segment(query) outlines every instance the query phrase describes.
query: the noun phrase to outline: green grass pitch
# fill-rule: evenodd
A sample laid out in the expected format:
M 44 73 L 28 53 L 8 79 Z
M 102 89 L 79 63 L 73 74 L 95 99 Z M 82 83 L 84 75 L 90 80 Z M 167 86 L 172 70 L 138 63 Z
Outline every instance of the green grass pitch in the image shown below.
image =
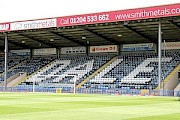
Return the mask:
M 128 120 L 176 120 L 180 119 L 180 102 L 177 97 L 152 97 L 142 96 L 144 97 L 136 96 L 123 96 L 103 95 L 99 95 L 71 94 L 67 94 L 45 93 L 0 93 L 0 120 Z

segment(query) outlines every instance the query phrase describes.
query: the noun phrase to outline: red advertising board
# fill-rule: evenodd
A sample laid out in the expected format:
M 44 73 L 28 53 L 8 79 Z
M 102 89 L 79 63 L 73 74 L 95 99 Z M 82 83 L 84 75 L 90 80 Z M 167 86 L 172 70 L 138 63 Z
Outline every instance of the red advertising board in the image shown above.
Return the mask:
M 109 22 L 123 21 L 132 20 L 142 19 L 153 18 L 165 17 L 172 16 L 179 16 L 180 14 L 180 4 L 171 4 L 173 5 L 168 5 L 152 7 L 143 8 L 135 9 L 124 10 L 107 12 L 97 13 L 80 15 L 61 17 L 57 18 L 57 25 L 58 27 L 67 26 L 79 25 L 88 24 L 102 23 Z
M 96 13 L 80 15 L 69 16 L 53 18 L 43 19 L 33 20 L 23 21 L 19 21 L 8 23 L 0 23 L 0 32 L 11 31 L 20 30 L 35 29 L 46 28 L 57 27 L 70 26 L 77 25 L 92 24 L 110 22 L 123 21 L 134 20 L 152 18 L 156 18 L 174 16 L 179 16 L 180 14 L 180 3 L 176 3 L 178 4 L 172 4 L 168 5 L 151 7 L 143 8 L 131 9 L 127 10 L 123 10 L 107 12 Z
M 9 31 L 10 29 L 10 23 L 0 23 L 0 32 Z

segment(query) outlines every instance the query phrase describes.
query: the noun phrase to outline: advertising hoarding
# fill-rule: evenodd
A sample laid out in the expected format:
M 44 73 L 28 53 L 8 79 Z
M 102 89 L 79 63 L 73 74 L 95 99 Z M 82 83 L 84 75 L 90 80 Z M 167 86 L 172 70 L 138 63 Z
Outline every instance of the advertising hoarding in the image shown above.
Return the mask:
M 118 46 L 116 45 L 106 45 L 102 46 L 90 46 L 90 53 L 99 53 L 112 52 L 118 52 Z

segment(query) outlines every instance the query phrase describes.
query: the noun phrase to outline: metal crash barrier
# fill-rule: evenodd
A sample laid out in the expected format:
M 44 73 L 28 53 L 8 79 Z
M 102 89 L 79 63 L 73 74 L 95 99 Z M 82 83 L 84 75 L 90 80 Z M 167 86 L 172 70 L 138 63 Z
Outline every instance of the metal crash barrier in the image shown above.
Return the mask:
M 119 95 L 127 95 L 131 96 L 135 95 L 142 96 L 179 96 L 180 98 L 180 91 L 168 90 L 145 90 L 133 89 L 135 90 L 129 89 L 92 89 L 78 88 L 80 89 L 76 89 L 76 93 L 81 94 L 102 94 Z M 23 87 L 7 87 L 6 91 L 4 91 L 4 87 L 0 87 L 0 92 L 44 92 L 57 93 L 73 93 L 74 89 L 72 88 L 50 88 L 36 87 L 35 86 L 34 91 L 32 87 L 27 88 Z

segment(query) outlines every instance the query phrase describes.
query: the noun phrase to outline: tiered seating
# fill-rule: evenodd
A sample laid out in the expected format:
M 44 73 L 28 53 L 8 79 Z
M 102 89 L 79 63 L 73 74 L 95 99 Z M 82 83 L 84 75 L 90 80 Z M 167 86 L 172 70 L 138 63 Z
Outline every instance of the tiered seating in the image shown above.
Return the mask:
M 153 89 L 157 87 L 158 83 L 158 55 L 154 53 L 135 53 L 131 54 L 125 53 L 116 57 L 117 59 L 83 85 L 82 88 L 103 89 L 121 89 L 125 90 L 136 89 Z M 76 79 L 76 85 L 82 82 L 86 78 L 110 60 L 110 59 L 116 55 L 91 55 L 89 56 L 83 55 L 79 56 L 65 56 L 58 59 L 53 62 L 48 66 L 22 83 L 24 87 L 27 85 L 32 87 L 32 82 L 35 81 L 36 86 L 43 87 L 63 87 L 64 84 L 67 87 L 73 87 L 74 80 Z M 166 55 L 162 54 L 162 80 L 167 77 L 167 76 L 180 62 L 180 51 L 174 52 L 166 52 Z M 31 68 L 29 64 L 27 64 L 18 69 Z M 36 70 L 41 63 L 37 65 L 33 65 Z M 31 71 L 30 73 L 34 72 L 30 70 L 32 69 L 27 69 Z M 37 59 L 36 63 L 39 61 Z
M 23 61 L 27 59 L 27 57 L 9 57 L 7 63 L 7 70 L 8 70 L 13 67 L 17 65 Z M 4 71 L 4 67 L 5 63 L 4 62 L 4 58 L 0 58 L 0 75 L 1 73 L 0 77 L 0 81 L 1 83 L 4 79 L 4 74 L 2 74 Z M 8 77 L 12 75 L 11 74 L 10 73 Z M 11 73 L 13 71 L 9 72 Z
M 115 78 L 107 78 L 109 79 L 105 78 L 102 78 L 104 75 L 110 71 L 120 63 L 124 60 L 122 59 L 118 59 L 115 61 L 111 63 L 113 64 L 111 64 L 104 69 L 98 74 L 93 78 L 89 81 L 91 82 L 102 83 L 112 83 L 117 79 Z
M 25 57 L 9 57 L 7 63 L 7 69 L 11 69 L 10 68 L 15 66 L 16 65 L 20 63 L 26 59 L 28 58 Z M 4 58 L 0 58 L 0 73 L 3 73 L 4 71 Z
M 20 66 L 15 67 L 15 68 L 10 71 L 8 71 L 7 76 L 8 79 L 9 77 L 15 75 L 16 73 L 23 72 L 27 72 L 28 75 L 32 74 L 34 72 L 47 64 L 51 61 L 55 59 L 53 57 L 47 58 L 49 57 L 45 58 L 47 57 L 44 58 L 40 57 L 32 57 L 34 58 L 23 60 L 23 61 Z M 18 59 L 20 61 L 17 61 L 13 63 L 9 62 L 12 64 L 16 63 L 20 63 L 22 61 Z M 0 80 L 2 81 L 4 80 L 4 76 L 0 76 Z
M 76 84 L 78 84 L 87 77 L 104 64 L 111 59 L 114 55 L 93 55 L 89 56 L 83 55 L 81 56 L 66 56 L 56 60 L 56 61 L 52 63 L 46 68 L 40 71 L 35 75 L 26 80 L 25 82 L 30 82 L 32 83 L 35 79 L 36 84 L 42 85 L 53 86 L 58 86 L 56 87 L 62 86 L 62 84 L 66 85 L 70 84 L 74 84 L 74 81 L 76 78 Z M 75 76 L 75 79 L 74 78 Z
M 136 54 L 122 54 L 120 57 L 119 55 L 117 60 L 122 59 L 124 60 L 120 62 L 110 70 L 106 74 L 100 75 L 101 73 L 97 75 L 92 79 L 87 82 L 82 88 L 86 88 L 105 89 L 125 88 L 130 89 L 154 89 L 158 84 L 158 61 L 157 54 L 153 53 L 138 53 Z M 164 58 L 162 58 L 162 81 L 180 62 L 180 56 L 179 52 L 167 52 Z

